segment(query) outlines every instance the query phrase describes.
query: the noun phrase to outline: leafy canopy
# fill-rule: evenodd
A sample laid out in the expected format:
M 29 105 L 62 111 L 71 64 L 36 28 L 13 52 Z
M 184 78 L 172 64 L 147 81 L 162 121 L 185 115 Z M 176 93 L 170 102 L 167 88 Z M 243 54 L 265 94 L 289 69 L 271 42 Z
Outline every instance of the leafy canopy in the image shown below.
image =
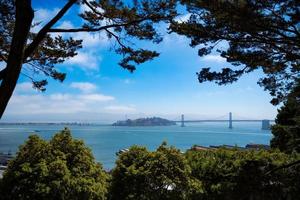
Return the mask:
M 87 148 L 81 140 L 72 139 L 70 130 L 65 129 L 55 135 L 50 141 L 46 141 L 35 135 L 30 136 L 26 143 L 20 147 L 16 157 L 10 162 L 2 180 L 1 195 L 3 199 L 60 199 L 72 199 L 76 200 L 91 199 L 105 199 L 108 186 L 108 176 L 103 170 L 101 165 L 96 163 L 90 149 Z
M 215 200 L 224 199 L 275 199 L 297 199 L 300 194 L 300 165 L 290 164 L 299 161 L 299 154 L 287 154 L 277 151 L 255 151 L 232 149 L 217 149 L 197 151 L 189 150 L 184 154 L 174 147 L 168 147 L 165 142 L 155 151 L 148 151 L 145 147 L 133 146 L 126 152 L 119 155 L 115 167 L 111 172 L 110 176 L 104 172 L 101 166 L 95 162 L 90 150 L 80 140 L 72 139 L 69 129 L 65 129 L 48 141 L 42 139 L 35 135 L 29 137 L 25 144 L 21 146 L 17 155 L 9 164 L 8 168 L 0 182 L 0 199 L 136 199 L 154 200 L 161 199 Z
M 116 166 L 112 172 L 112 180 L 110 194 L 112 199 L 154 199 L 152 200 L 161 199 L 184 199 L 187 194 L 189 183 L 189 167 L 188 167 L 184 157 L 180 152 L 180 151 L 172 147 L 167 147 L 164 142 L 155 152 L 149 152 L 146 148 L 142 147 L 134 146 L 129 149 L 129 151 L 121 154 L 116 162 Z
M 243 151 L 236 149 L 217 149 L 215 150 L 211 150 L 195 151 L 191 150 L 186 152 L 186 158 L 191 169 L 191 176 L 200 182 L 202 187 L 202 191 L 196 190 L 191 193 L 189 199 L 223 200 L 238 199 L 248 200 L 253 199 L 297 199 L 300 193 L 299 185 L 300 167 L 298 164 L 291 167 L 271 172 L 270 171 L 280 166 L 299 160 L 299 155 L 289 155 L 276 151 L 267 151 L 263 150 L 259 151 Z
M 78 49 L 82 48 L 82 40 L 76 40 L 71 37 L 67 38 L 61 33 L 91 32 L 96 33 L 105 32 L 110 40 L 116 41 L 114 48 L 116 52 L 124 57 L 118 64 L 131 72 L 135 71 L 135 66 L 157 57 L 160 53 L 153 51 L 135 47 L 134 41 L 139 40 L 146 40 L 158 43 L 162 41 L 162 38 L 158 32 L 156 24 L 160 22 L 169 22 L 176 14 L 176 0 L 136 0 L 132 1 L 120 0 L 64 0 L 65 4 L 52 19 L 51 19 L 36 32 L 32 31 L 32 27 L 37 28 L 41 23 L 33 24 L 34 12 L 31 4 L 31 0 L 0 0 L 0 62 L 1 66 L 0 75 L 0 118 L 1 118 L 12 95 L 18 80 L 20 74 L 24 75 L 32 81 L 33 87 L 44 92 L 48 77 L 61 81 L 65 80 L 66 74 L 57 70 L 56 66 L 77 55 Z M 79 18 L 77 22 L 83 22 L 74 28 L 60 28 L 56 25 L 68 11 L 78 4 L 86 6 L 89 9 L 77 14 Z M 38 73 L 46 76 L 45 79 L 40 76 L 32 76 Z M 37 81 L 35 77 L 39 77 Z
M 185 5 L 190 16 L 189 21 L 183 22 L 173 21 L 170 27 L 172 31 L 185 36 L 191 39 L 191 46 L 200 48 L 198 52 L 199 56 L 203 56 L 213 53 L 218 53 L 230 63 L 234 66 L 232 67 L 224 67 L 220 72 L 211 70 L 204 66 L 198 74 L 199 82 L 212 81 L 220 85 L 231 83 L 236 81 L 244 74 L 260 69 L 264 72 L 265 76 L 257 82 L 274 97 L 272 103 L 277 104 L 285 99 L 287 93 L 295 86 L 295 82 L 299 79 L 300 71 L 300 2 L 296 0 L 209 0 L 180 0 L 181 4 Z M 223 47 L 225 42 L 228 46 L 228 48 Z
M 272 133 L 274 137 L 272 138 L 271 143 L 272 148 L 278 148 L 282 151 L 288 153 L 296 152 L 300 154 L 300 84 L 296 85 L 296 86 L 288 96 L 287 100 L 282 107 L 278 110 L 278 114 L 275 121 L 276 123 L 272 128 Z
M 55 66 L 77 55 L 77 50 L 82 48 L 82 40 L 76 40 L 71 37 L 63 37 L 62 33 L 91 32 L 99 32 L 104 31 L 108 37 L 116 42 L 115 49 L 117 53 L 123 55 L 123 59 L 118 63 L 124 68 L 132 72 L 136 69 L 134 64 L 140 64 L 146 61 L 150 60 L 160 55 L 156 52 L 144 49 L 135 49 L 133 43 L 130 39 L 150 40 L 158 44 L 162 39 L 154 25 L 159 22 L 164 21 L 166 22 L 170 20 L 176 15 L 175 6 L 175 1 L 154 0 L 152 1 L 136 1 L 128 2 L 120 0 L 67 0 L 65 5 L 60 12 L 68 5 L 68 11 L 76 4 L 85 5 L 88 9 L 78 14 L 78 21 L 83 21 L 78 27 L 67 29 L 55 27 L 57 20 L 50 26 L 46 26 L 58 16 L 58 14 L 37 32 L 31 31 L 29 34 L 27 44 L 24 49 L 25 53 L 23 61 L 23 68 L 22 73 L 30 78 L 36 88 L 44 91 L 47 83 L 46 79 L 42 80 L 34 80 L 31 73 L 41 73 L 60 81 L 65 79 L 66 74 L 56 70 Z M 16 5 L 13 0 L 1 0 L 0 9 L 0 62 L 7 62 L 13 37 L 14 27 L 16 20 Z M 38 22 L 31 27 L 38 28 L 42 22 Z M 5 74 L 5 66 L 1 73 L 0 80 Z

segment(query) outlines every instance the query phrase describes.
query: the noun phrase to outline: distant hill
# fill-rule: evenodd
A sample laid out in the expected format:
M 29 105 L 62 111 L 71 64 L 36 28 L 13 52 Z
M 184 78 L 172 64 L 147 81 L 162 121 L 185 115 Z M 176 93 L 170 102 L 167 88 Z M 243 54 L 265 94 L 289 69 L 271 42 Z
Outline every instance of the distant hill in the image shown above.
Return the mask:
M 130 119 L 122 121 L 116 121 L 118 122 L 111 124 L 114 126 L 167 126 L 176 125 L 176 123 L 172 121 L 169 121 L 169 120 L 157 117 L 154 117 L 150 118 L 141 118 L 133 120 Z

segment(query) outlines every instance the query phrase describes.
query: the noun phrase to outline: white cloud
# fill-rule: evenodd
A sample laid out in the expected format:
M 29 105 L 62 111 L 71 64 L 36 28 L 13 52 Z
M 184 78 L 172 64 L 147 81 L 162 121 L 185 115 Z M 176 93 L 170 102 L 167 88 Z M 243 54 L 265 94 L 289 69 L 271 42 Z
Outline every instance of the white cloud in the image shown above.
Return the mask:
M 34 21 L 37 22 L 43 22 L 43 23 L 48 21 L 52 19 L 59 11 L 60 10 L 59 8 L 55 8 L 50 10 L 49 9 L 39 8 L 41 9 L 37 9 L 35 13 Z
M 101 31 L 96 33 L 81 32 L 69 33 L 51 33 L 52 37 L 60 35 L 64 38 L 72 37 L 76 40 L 82 40 L 83 49 L 78 51 L 78 55 L 75 56 L 66 61 L 64 64 L 69 65 L 76 65 L 83 69 L 91 70 L 98 70 L 100 63 L 102 59 L 98 51 L 103 47 L 104 48 L 108 46 L 110 42 L 105 32 Z M 34 23 L 42 23 L 34 27 L 30 31 L 37 32 L 50 20 L 59 12 L 59 8 L 49 9 L 45 9 L 37 9 L 35 13 Z M 80 27 L 83 20 L 78 17 L 79 23 L 75 25 L 72 23 L 75 21 L 64 20 L 59 22 L 56 28 L 61 28 L 68 29 Z M 80 8 L 80 12 L 89 8 Z M 105 23 L 105 21 L 102 22 Z
M 97 86 L 94 84 L 87 82 L 74 82 L 70 84 L 70 87 L 78 89 L 82 91 L 83 92 L 88 93 L 96 90 Z
M 83 69 L 92 70 L 98 70 L 101 60 L 102 59 L 100 55 L 93 52 L 87 52 L 79 51 L 77 55 L 71 58 L 64 63 L 64 64 L 69 65 L 76 65 L 81 68 Z
M 93 33 L 83 32 L 79 32 L 77 33 L 69 34 L 75 38 L 73 39 L 78 39 L 76 40 L 82 39 L 83 41 L 83 48 L 93 48 L 105 47 L 109 44 L 109 40 L 106 35 L 105 32 Z
M 64 21 L 56 28 L 66 29 L 70 29 L 74 28 L 74 24 L 73 26 L 72 22 L 68 21 Z
M 33 24 L 37 23 L 41 23 L 40 24 L 35 26 L 32 28 L 31 27 L 31 31 L 36 33 L 37 32 L 41 29 L 43 25 L 44 25 L 49 21 L 59 12 L 59 8 L 55 8 L 50 10 L 51 9 L 48 9 L 40 8 L 36 10 L 34 14 Z
M 191 15 L 189 12 L 188 14 L 180 15 L 177 17 L 175 19 L 176 22 L 187 22 L 189 19 Z
M 57 93 L 49 95 L 44 94 L 40 94 L 28 95 L 30 94 L 23 95 L 15 94 L 10 101 L 6 113 L 12 115 L 18 115 L 41 114 L 62 114 L 60 113 L 69 114 L 73 114 L 83 112 L 98 113 L 103 111 L 106 103 L 111 101 L 115 99 L 115 97 L 97 93 L 91 94 L 84 94 L 76 95 L 65 93 Z
M 16 89 L 17 91 L 24 92 L 32 91 L 33 90 L 33 86 L 31 82 L 25 82 L 17 84 Z
M 77 39 L 82 39 L 83 41 L 83 47 L 96 47 L 98 48 L 102 46 L 106 46 L 110 43 L 108 38 L 106 34 L 106 32 L 102 31 L 99 33 L 95 33 L 81 32 L 74 34 L 74 38 Z M 81 4 L 79 8 L 79 13 L 83 13 L 86 11 L 90 11 L 91 9 L 85 4 Z M 105 19 L 101 21 L 101 26 L 106 25 L 106 19 Z M 102 13 L 104 12 L 104 10 L 100 8 L 97 8 L 97 12 Z
M 165 34 L 163 39 L 163 43 L 162 43 L 165 49 L 166 48 L 175 50 L 182 49 L 187 47 L 191 48 L 187 45 L 189 44 L 189 39 L 187 37 L 173 33 L 169 34 Z
M 120 113 L 120 112 L 122 113 L 126 112 L 127 113 L 131 113 L 136 111 L 136 110 L 133 106 L 129 106 L 115 105 L 110 105 L 112 106 L 108 106 L 104 108 L 104 109 L 108 111 Z
M 109 40 L 105 32 L 103 31 L 99 32 L 95 32 L 95 33 L 84 32 L 66 33 L 61 33 L 59 34 L 66 38 L 71 37 L 72 37 L 77 40 L 83 40 L 82 44 L 83 48 L 90 48 L 88 49 L 94 48 L 105 47 L 109 44 Z M 68 20 L 64 21 L 56 28 L 67 29 L 77 28 L 76 27 L 71 21 L 66 21 Z
M 71 95 L 67 94 L 55 93 L 57 94 L 54 94 L 50 95 L 50 99 L 52 100 L 59 101 L 65 100 L 63 101 L 67 100 L 70 100 L 71 99 Z
M 109 40 L 105 32 L 101 31 L 102 32 L 96 33 L 81 32 L 71 33 L 51 33 L 52 36 L 61 35 L 64 37 L 73 37 L 73 38 L 78 40 L 82 39 L 83 43 L 82 44 L 84 48 L 96 47 L 99 48 L 99 46 L 105 46 L 109 44 Z M 32 28 L 31 32 L 38 32 L 42 27 L 44 25 L 50 20 L 59 12 L 59 8 L 50 9 L 46 9 L 42 8 L 36 10 L 35 15 L 33 22 L 34 23 L 40 23 L 40 24 Z M 76 27 L 71 21 L 67 20 L 60 22 L 60 24 L 55 28 L 60 28 L 67 29 L 76 28 Z M 81 5 L 80 8 L 80 12 L 84 12 L 82 11 L 87 10 L 89 9 L 84 5 Z M 79 17 L 78 20 L 84 22 Z M 103 25 L 105 25 L 105 20 L 103 20 Z M 100 9 L 99 12 L 103 12 Z
M 79 98 L 83 100 L 92 101 L 110 101 L 115 99 L 114 97 L 110 96 L 108 96 L 100 94 L 86 94 L 84 95 L 80 95 Z
M 91 9 L 85 4 L 80 4 L 79 12 L 82 13 L 84 13 L 86 11 L 90 11 Z M 102 13 L 104 12 L 104 10 L 100 8 L 97 8 L 97 12 Z M 90 2 L 92 1 L 87 1 Z
M 203 61 L 212 62 L 217 62 L 221 63 L 226 62 L 226 59 L 222 57 L 219 55 L 206 55 L 206 56 L 199 58 Z

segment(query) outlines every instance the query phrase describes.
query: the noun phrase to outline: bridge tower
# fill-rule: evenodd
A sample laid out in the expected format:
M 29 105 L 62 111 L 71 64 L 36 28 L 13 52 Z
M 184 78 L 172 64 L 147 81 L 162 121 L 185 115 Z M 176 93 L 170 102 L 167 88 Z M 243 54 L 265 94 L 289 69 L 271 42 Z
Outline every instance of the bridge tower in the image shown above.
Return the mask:
M 184 114 L 182 114 L 181 117 L 181 127 L 182 127 L 186 126 L 184 124 Z
M 229 112 L 229 128 L 232 129 L 233 128 L 232 123 L 232 112 Z

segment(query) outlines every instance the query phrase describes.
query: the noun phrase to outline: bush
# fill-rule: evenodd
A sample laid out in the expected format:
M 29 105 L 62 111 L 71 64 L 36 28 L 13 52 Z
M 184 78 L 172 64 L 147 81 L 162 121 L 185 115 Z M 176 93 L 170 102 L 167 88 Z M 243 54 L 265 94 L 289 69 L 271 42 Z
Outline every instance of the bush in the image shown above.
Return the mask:
M 25 199 L 35 200 L 54 199 L 70 199 L 74 200 L 99 199 L 124 200 L 128 199 L 151 200 L 180 200 L 185 199 L 194 200 L 225 200 L 229 199 L 250 200 L 270 199 L 274 200 L 289 199 L 297 199 L 300 195 L 300 165 L 279 169 L 277 168 L 300 159 L 300 154 L 287 154 L 277 151 L 243 151 L 236 149 L 215 149 L 199 151 L 189 150 L 184 154 L 174 147 L 168 147 L 164 142 L 155 152 L 148 151 L 145 147 L 133 146 L 126 152 L 120 154 L 116 162 L 116 166 L 111 173 L 111 177 L 103 171 L 101 165 L 95 162 L 91 152 L 81 140 L 72 139 L 69 129 L 65 129 L 53 137 L 50 141 L 46 141 L 35 135 L 29 137 L 28 141 L 22 146 L 14 159 L 10 162 L 2 180 L 0 180 L 0 199 L 10 200 Z
M 54 136 L 50 141 L 46 141 L 35 135 L 30 136 L 26 143 L 20 147 L 16 157 L 9 163 L 8 168 L 4 174 L 1 187 L 2 199 L 28 199 L 32 200 L 49 199 L 72 199 L 76 200 L 93 199 L 105 199 L 107 192 L 107 175 L 103 170 L 100 164 L 96 163 L 90 149 L 87 148 L 82 141 L 78 140 L 72 139 L 69 129 L 65 129 Z
M 286 153 L 291 153 L 295 152 L 300 153 L 300 83 L 297 83 L 297 86 L 293 88 L 291 92 L 288 96 L 287 100 L 279 110 L 275 122 L 277 123 L 272 126 L 272 131 L 273 137 L 270 143 L 272 148 L 277 148 L 282 151 Z
M 140 199 L 138 200 L 147 199 L 165 199 L 163 200 L 172 199 L 185 199 L 188 192 L 189 186 L 189 168 L 184 157 L 180 152 L 180 151 L 172 147 L 167 147 L 166 144 L 162 144 L 155 152 L 149 152 L 146 148 L 142 147 L 134 146 L 129 149 L 129 151 L 121 154 L 116 162 L 116 166 L 112 173 L 112 185 L 110 194 L 112 199 Z
M 253 199 L 297 199 L 300 194 L 300 167 L 296 166 L 289 168 L 273 171 L 277 167 L 294 161 L 300 158 L 296 155 L 289 155 L 275 151 L 274 152 L 264 151 L 246 151 L 223 149 L 216 149 L 218 150 L 198 151 L 187 151 L 186 156 L 188 163 L 191 168 L 191 176 L 195 178 L 201 182 L 203 192 L 198 194 L 191 194 L 190 199 L 243 199 Z

